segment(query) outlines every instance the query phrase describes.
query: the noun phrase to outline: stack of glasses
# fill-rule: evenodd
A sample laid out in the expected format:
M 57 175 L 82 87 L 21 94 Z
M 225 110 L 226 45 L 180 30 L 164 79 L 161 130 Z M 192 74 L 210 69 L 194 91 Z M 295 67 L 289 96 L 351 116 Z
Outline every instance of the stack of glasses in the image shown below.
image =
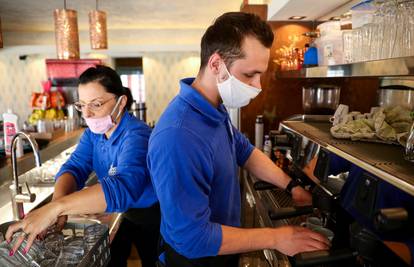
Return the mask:
M 94 224 L 85 228 L 84 232 L 84 236 L 83 238 L 86 251 L 90 251 L 93 247 L 105 233 L 107 231 L 107 227 L 105 225 L 99 224 Z
M 9 252 L 22 234 L 22 232 L 17 232 L 13 235 L 11 244 L 7 244 L 3 236 L 0 232 L 0 266 L 5 267 L 23 266 L 38 267 L 75 267 L 81 262 L 85 254 L 91 250 L 107 231 L 107 226 L 100 224 L 93 224 L 88 226 L 84 229 L 83 236 L 76 236 L 75 231 L 72 236 L 66 236 L 52 228 L 50 228 L 43 241 L 35 240 L 31 248 L 27 253 L 23 253 L 23 250 L 26 246 L 27 240 L 25 239 L 22 244 L 13 256 L 9 256 Z
M 376 0 L 375 3 L 377 9 L 371 22 L 352 30 L 352 38 L 349 38 L 349 33 L 344 32 L 343 40 L 344 42 L 344 47 L 348 47 L 348 42 L 352 41 L 352 61 L 354 62 L 383 59 L 410 56 L 414 56 L 414 0 Z

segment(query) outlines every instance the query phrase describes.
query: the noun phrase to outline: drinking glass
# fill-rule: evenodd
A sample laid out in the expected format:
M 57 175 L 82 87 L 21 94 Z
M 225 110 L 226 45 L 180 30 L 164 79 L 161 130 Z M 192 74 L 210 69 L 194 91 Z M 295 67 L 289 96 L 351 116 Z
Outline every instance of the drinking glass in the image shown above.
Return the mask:
M 55 266 L 64 267 L 74 267 L 78 265 L 82 259 L 84 254 L 84 250 L 83 247 L 73 246 L 64 246 L 61 250 L 58 258 L 57 258 Z
M 353 50 L 353 54 L 352 52 L 353 58 L 353 62 L 357 62 L 361 61 L 362 57 L 361 49 L 362 47 L 362 32 L 361 28 L 357 28 L 352 30 L 352 34 Z
M 55 256 L 59 255 L 60 251 L 63 246 L 64 238 L 63 234 L 58 232 L 54 232 L 56 233 L 51 233 L 46 236 L 43 242 L 43 244 L 45 247 L 47 249 L 52 252 Z
M 405 148 L 404 158 L 409 161 L 414 162 L 414 122 L 413 125 L 411 127 Z
M 343 42 L 343 47 L 344 63 L 349 63 L 353 62 L 353 47 L 352 34 L 352 30 L 343 30 L 342 34 Z
M 107 226 L 100 224 L 94 224 L 85 228 L 84 233 L 84 237 L 83 237 L 85 244 L 85 249 L 88 251 L 92 249 L 93 247 L 100 239 L 105 233 L 107 230 Z

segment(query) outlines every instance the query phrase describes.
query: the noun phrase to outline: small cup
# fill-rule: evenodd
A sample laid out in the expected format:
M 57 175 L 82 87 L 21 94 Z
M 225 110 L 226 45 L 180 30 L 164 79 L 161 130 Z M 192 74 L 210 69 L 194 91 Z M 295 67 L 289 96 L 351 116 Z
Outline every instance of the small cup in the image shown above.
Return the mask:
M 320 218 L 312 216 L 308 217 L 307 216 L 306 222 L 304 222 L 300 225 L 303 227 L 305 227 L 311 230 L 318 228 L 323 226 L 322 220 Z
M 323 227 L 316 227 L 312 229 L 311 230 L 320 234 L 324 236 L 325 236 L 331 243 L 334 237 L 334 232 L 327 228 Z

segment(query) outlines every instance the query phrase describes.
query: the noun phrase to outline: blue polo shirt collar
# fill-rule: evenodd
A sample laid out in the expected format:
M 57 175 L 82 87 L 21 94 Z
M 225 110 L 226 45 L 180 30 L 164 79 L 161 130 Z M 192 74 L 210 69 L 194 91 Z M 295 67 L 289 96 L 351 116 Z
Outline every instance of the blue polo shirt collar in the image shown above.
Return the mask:
M 228 114 L 224 106 L 225 105 L 220 104 L 218 108 L 216 108 L 210 103 L 193 87 L 190 85 L 194 82 L 195 78 L 188 78 L 180 80 L 180 90 L 179 97 L 181 98 L 191 106 L 195 109 L 199 111 L 207 120 L 217 124 L 224 122 L 228 118 Z
M 132 115 L 127 112 L 129 111 L 124 111 L 124 114 L 123 114 L 119 123 L 116 129 L 115 130 L 108 139 L 105 138 L 107 137 L 103 134 L 100 135 L 100 138 L 101 142 L 106 142 L 110 145 L 112 145 L 119 137 L 123 133 L 126 126 Z

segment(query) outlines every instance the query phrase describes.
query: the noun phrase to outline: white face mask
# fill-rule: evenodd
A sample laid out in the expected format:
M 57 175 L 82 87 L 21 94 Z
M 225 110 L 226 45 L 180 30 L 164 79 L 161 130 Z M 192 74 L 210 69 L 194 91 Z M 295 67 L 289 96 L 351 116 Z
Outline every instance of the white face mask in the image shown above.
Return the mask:
M 249 104 L 250 100 L 256 97 L 261 91 L 261 89 L 248 85 L 242 82 L 229 73 L 225 64 L 223 64 L 226 71 L 228 75 L 228 79 L 220 83 L 217 81 L 218 90 L 221 97 L 224 105 L 229 108 L 239 108 L 245 106 Z

